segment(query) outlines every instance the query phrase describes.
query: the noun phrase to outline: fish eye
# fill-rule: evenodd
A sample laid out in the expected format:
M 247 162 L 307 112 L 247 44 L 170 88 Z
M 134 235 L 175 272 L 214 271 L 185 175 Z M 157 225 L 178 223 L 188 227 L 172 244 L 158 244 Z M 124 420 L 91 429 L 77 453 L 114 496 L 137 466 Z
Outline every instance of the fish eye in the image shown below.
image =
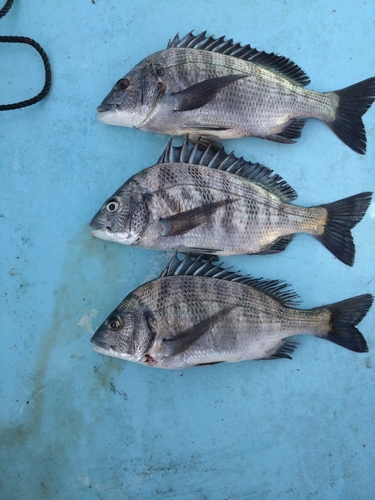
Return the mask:
M 111 200 L 113 201 L 108 202 L 106 206 L 106 211 L 110 213 L 114 213 L 115 212 L 119 209 L 120 203 L 115 200 Z
M 119 330 L 121 326 L 121 322 L 119 318 L 117 317 L 116 317 L 109 319 L 108 322 L 110 330 L 115 332 Z
M 116 90 L 120 92 L 122 92 L 124 91 L 128 88 L 129 84 L 129 80 L 126 78 L 121 78 L 116 84 Z

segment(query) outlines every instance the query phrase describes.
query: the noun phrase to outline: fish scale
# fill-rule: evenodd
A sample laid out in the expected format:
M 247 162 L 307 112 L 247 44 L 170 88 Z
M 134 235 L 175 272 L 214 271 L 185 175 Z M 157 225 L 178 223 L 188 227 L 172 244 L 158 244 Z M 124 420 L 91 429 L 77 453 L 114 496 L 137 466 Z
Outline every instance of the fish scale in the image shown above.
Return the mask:
M 362 116 L 375 100 L 375 77 L 343 89 L 324 93 L 303 88 L 309 83 L 309 78 L 296 64 L 284 57 L 257 51 L 249 46 L 242 47 L 231 40 L 215 39 L 202 34 L 195 36 L 190 33 L 181 40 L 176 36 L 166 49 L 152 54 L 144 59 L 114 85 L 111 91 L 98 108 L 100 121 L 110 124 L 138 128 L 142 130 L 172 135 L 183 135 L 187 134 L 224 139 L 254 136 L 284 143 L 293 143 L 300 135 L 306 119 L 315 118 L 324 121 L 339 138 L 356 152 L 364 154 L 366 150 L 366 136 Z
M 356 327 L 372 305 L 373 297 L 367 294 L 332 304 L 308 310 L 296 309 L 296 295 L 282 282 L 250 278 L 228 270 L 204 256 L 196 257 L 188 255 L 181 261 L 175 255 L 159 278 L 142 285 L 128 295 L 97 330 L 91 340 L 95 345 L 94 349 L 100 353 L 159 368 L 178 369 L 205 364 L 289 357 L 297 346 L 296 341 L 290 338 L 298 334 L 308 334 L 323 338 L 357 352 L 366 352 L 368 348 L 365 340 Z
M 157 164 L 133 176 L 107 200 L 91 222 L 94 235 L 105 239 L 147 248 L 213 253 L 223 255 L 265 253 L 275 253 L 285 249 L 294 234 L 304 232 L 312 235 L 323 243 L 335 256 L 348 265 L 353 265 L 355 249 L 350 230 L 362 219 L 371 200 L 371 193 L 366 192 L 332 203 L 308 208 L 290 204 L 297 197 L 296 192 L 279 176 L 260 164 L 253 164 L 226 152 L 221 147 L 218 152 L 213 142 L 206 145 L 199 141 L 193 148 L 187 138 L 181 147 L 172 146 L 171 140 Z
M 253 344 L 261 343 L 272 346 L 283 338 L 300 332 L 306 325 L 296 323 L 296 317 L 291 318 L 290 310 L 286 309 L 282 311 L 274 301 L 245 285 L 235 284 L 229 281 L 208 280 L 203 278 L 192 280 L 187 277 L 167 277 L 160 280 L 165 282 L 160 289 L 157 281 L 150 285 L 151 289 L 145 292 L 143 300 L 148 300 L 148 305 L 152 309 L 157 321 L 171 316 L 171 322 L 174 326 L 179 325 L 179 329 L 184 330 L 201 321 L 208 316 L 215 314 L 219 309 L 235 306 L 223 319 L 221 323 L 212 329 L 209 336 L 199 340 L 189 352 L 181 357 L 186 361 L 188 356 L 193 358 L 193 364 L 217 361 L 218 354 L 228 356 L 234 360 L 240 360 L 242 356 L 256 357 Z M 268 338 L 266 343 L 263 339 L 265 332 L 276 328 L 278 333 Z M 158 347 L 149 350 L 149 355 L 155 359 L 158 357 L 155 351 Z M 253 337 L 246 343 L 250 323 Z M 262 317 L 271 309 L 275 317 Z M 173 315 L 174 305 L 178 303 L 178 315 Z M 225 330 L 232 331 L 231 335 L 222 337 Z M 163 302 L 163 307 L 159 309 L 155 304 Z M 306 322 L 313 321 L 309 317 L 302 321 Z M 208 348 L 212 351 L 207 359 Z M 219 347 L 220 351 L 215 350 L 215 344 Z
M 245 241 L 249 241 L 249 234 L 253 233 L 255 240 L 258 234 L 260 239 L 264 239 L 266 233 L 273 240 L 273 236 L 269 234 L 269 226 L 273 226 L 275 232 L 285 233 L 294 232 L 295 224 L 293 220 L 285 214 L 283 218 L 278 218 L 279 203 L 274 203 L 274 207 L 270 206 L 274 200 L 270 199 L 265 200 L 264 195 L 259 194 L 255 187 L 244 185 L 239 178 L 237 183 L 228 181 L 229 175 L 223 172 L 220 178 L 213 176 L 213 172 L 207 168 L 188 165 L 188 174 L 183 166 L 175 166 L 175 171 L 179 170 L 180 182 L 190 182 L 190 200 L 184 200 L 177 189 L 164 187 L 164 191 L 169 191 L 169 198 L 176 197 L 180 199 L 180 211 L 191 209 L 192 204 L 211 203 L 219 198 L 239 198 L 239 201 L 228 205 L 227 211 L 222 211 L 222 219 L 217 220 L 217 225 L 223 228 L 227 234 L 231 234 L 231 241 L 226 242 L 227 249 L 237 253 L 240 248 L 246 245 Z M 194 234 L 189 234 L 193 241 L 189 242 L 190 237 L 186 236 L 185 247 L 197 246 L 197 242 L 194 242 Z M 246 217 L 246 206 L 249 202 L 254 208 L 249 211 L 254 213 L 255 217 Z M 296 219 L 296 211 L 289 214 Z M 171 214 L 157 212 L 164 217 Z M 218 234 L 217 239 L 218 243 L 223 234 Z M 228 226 L 236 227 L 232 231 Z M 143 238 L 147 238 L 147 230 Z M 211 225 L 215 222 L 212 218 Z M 150 179 L 150 185 L 152 185 L 152 179 Z M 255 207 L 259 207 L 257 212 Z M 303 212 L 301 208 L 301 218 Z M 202 181 L 205 176 L 205 182 Z M 271 215 L 272 207 L 274 209 Z

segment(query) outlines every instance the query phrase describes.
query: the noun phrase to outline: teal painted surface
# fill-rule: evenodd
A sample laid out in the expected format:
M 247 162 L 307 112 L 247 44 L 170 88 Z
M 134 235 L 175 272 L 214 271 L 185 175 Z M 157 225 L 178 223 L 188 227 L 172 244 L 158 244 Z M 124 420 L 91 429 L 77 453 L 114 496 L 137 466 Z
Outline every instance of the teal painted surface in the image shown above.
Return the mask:
M 54 81 L 49 97 L 33 107 L 0 114 L 1 214 L 1 257 L 0 444 L 0 499 L 7 499 L 212 499 L 373 499 L 375 488 L 375 444 L 374 307 L 360 325 L 371 351 L 358 355 L 321 340 L 303 336 L 292 361 L 248 362 L 172 372 L 152 369 L 95 354 L 89 341 L 93 331 L 126 294 L 141 283 L 157 276 L 169 258 L 166 254 L 117 245 L 91 238 L 88 223 L 103 201 L 131 175 L 155 163 L 169 138 L 98 123 L 96 108 L 116 80 L 148 54 L 166 47 L 169 38 L 193 29 L 227 37 L 293 59 L 311 78 L 311 89 L 323 91 L 344 87 L 375 74 L 375 3 L 347 1 L 287 2 L 255 1 L 128 2 L 83 0 L 76 2 L 18 1 L 0 24 L 1 34 L 33 36 L 50 55 Z M 328 202 L 375 187 L 375 107 L 364 116 L 368 140 L 368 154 L 362 157 L 349 150 L 320 122 L 309 120 L 296 146 L 285 146 L 255 139 L 228 141 L 225 148 L 275 169 L 299 192 L 298 202 L 306 206 Z M 279 278 L 291 283 L 307 308 L 375 290 L 374 248 L 375 204 L 354 231 L 357 253 L 354 268 L 347 268 L 311 237 L 298 235 L 285 252 L 277 256 L 225 258 L 226 263 L 258 277 Z M 37 93 L 43 84 L 43 69 L 38 54 L 28 47 L 0 45 L 0 103 L 24 99 Z

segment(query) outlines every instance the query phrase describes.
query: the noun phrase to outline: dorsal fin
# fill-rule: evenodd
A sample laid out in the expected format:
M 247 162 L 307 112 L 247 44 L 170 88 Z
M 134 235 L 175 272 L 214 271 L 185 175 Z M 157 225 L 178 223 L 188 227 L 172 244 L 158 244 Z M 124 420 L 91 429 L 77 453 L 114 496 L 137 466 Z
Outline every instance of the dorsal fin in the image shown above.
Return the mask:
M 288 289 L 289 285 L 283 281 L 277 280 L 265 280 L 262 278 L 253 278 L 247 275 L 242 275 L 237 272 L 232 272 L 230 268 L 223 268 L 221 262 L 215 263 L 213 258 L 203 255 L 195 256 L 191 254 L 186 255 L 181 261 L 176 253 L 161 274 L 160 278 L 168 276 L 183 276 L 192 275 L 237 282 L 254 287 L 275 298 L 286 306 L 294 306 L 300 303 L 298 294 Z
M 224 36 L 214 40 L 213 36 L 207 37 L 205 31 L 196 36 L 190 32 L 180 40 L 178 32 L 173 40 L 169 40 L 167 48 L 186 48 L 203 50 L 215 52 L 239 58 L 260 65 L 277 73 L 302 86 L 306 86 L 310 83 L 310 79 L 302 69 L 288 58 L 270 53 L 263 52 L 253 48 L 249 45 L 242 46 L 240 43 L 233 43 L 232 39 L 224 41 Z
M 296 192 L 282 177 L 275 173 L 270 169 L 258 163 L 254 163 L 246 161 L 242 158 L 237 158 L 233 153 L 227 154 L 222 145 L 218 149 L 218 144 L 212 141 L 207 146 L 202 144 L 198 141 L 194 146 L 189 143 L 189 138 L 187 135 L 182 146 L 172 146 L 172 137 L 166 148 L 158 160 L 158 163 L 188 163 L 206 166 L 220 170 L 223 170 L 242 177 L 259 184 L 277 196 L 283 201 L 290 201 L 295 200 L 298 196 Z

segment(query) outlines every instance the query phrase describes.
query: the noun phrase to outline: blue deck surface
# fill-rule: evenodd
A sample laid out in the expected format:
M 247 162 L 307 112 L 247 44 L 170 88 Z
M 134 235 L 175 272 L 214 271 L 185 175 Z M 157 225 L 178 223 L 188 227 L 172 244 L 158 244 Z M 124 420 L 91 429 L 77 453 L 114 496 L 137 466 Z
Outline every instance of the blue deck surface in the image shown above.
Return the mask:
M 311 78 L 311 89 L 329 92 L 375 75 L 375 2 L 320 0 L 315 2 L 252 0 L 125 2 L 113 0 L 49 1 L 18 1 L 0 23 L 0 34 L 33 36 L 50 56 L 54 81 L 49 96 L 34 107 L 0 113 L 1 216 L 0 499 L 126 499 L 133 500 L 322 499 L 373 500 L 375 493 L 375 360 L 375 306 L 359 326 L 369 344 L 369 353 L 357 354 L 311 336 L 303 336 L 292 360 L 247 362 L 179 371 L 156 370 L 94 353 L 89 340 L 97 327 L 133 288 L 158 275 L 170 257 L 165 253 L 128 247 L 92 238 L 88 224 L 105 199 L 131 175 L 155 163 L 167 143 L 169 137 L 98 123 L 96 108 L 118 79 L 146 56 L 165 47 L 169 39 L 194 29 L 248 43 L 259 49 L 286 56 L 302 67 Z M 375 190 L 375 105 L 364 116 L 368 142 L 366 157 L 352 152 L 321 122 L 310 119 L 296 145 L 283 145 L 251 138 L 225 142 L 225 149 L 274 169 L 298 191 L 298 203 L 304 206 L 330 202 L 362 191 Z M 314 307 L 367 292 L 375 294 L 375 203 L 353 232 L 357 249 L 355 265 L 351 269 L 337 260 L 312 237 L 299 234 L 282 254 L 271 256 L 226 257 L 225 263 L 254 276 L 286 280 L 302 298 L 302 307 Z M 43 84 L 43 64 L 32 47 L 0 44 L 0 104 L 35 96 Z

